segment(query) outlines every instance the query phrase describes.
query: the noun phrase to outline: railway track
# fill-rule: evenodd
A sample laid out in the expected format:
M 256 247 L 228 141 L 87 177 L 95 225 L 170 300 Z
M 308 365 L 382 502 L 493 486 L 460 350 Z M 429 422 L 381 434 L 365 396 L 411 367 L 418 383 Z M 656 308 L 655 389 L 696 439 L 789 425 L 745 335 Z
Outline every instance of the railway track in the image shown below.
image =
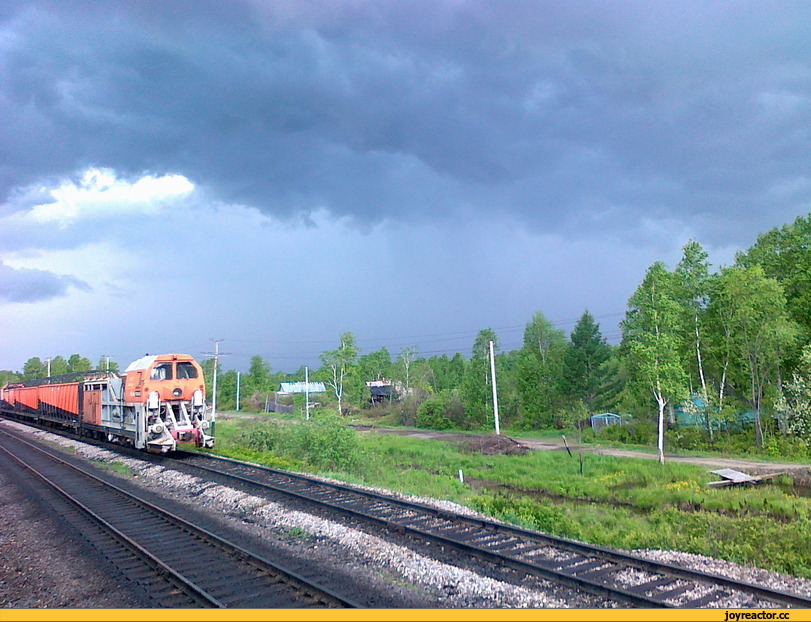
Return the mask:
M 252 494 L 267 492 L 302 501 L 361 522 L 456 550 L 464 554 L 635 607 L 671 607 L 698 608 L 720 606 L 735 593 L 747 595 L 753 607 L 811 607 L 811 598 L 760 586 L 713 574 L 700 572 L 649 560 L 603 548 L 482 519 L 454 514 L 437 508 L 298 474 L 205 454 L 185 453 L 174 458 L 158 457 L 160 462 L 195 469 L 207 479 L 217 478 L 248 488 Z
M 811 598 L 708 573 L 704 573 L 495 522 L 456 514 L 438 508 L 303 475 L 201 453 L 181 453 L 175 458 L 147 455 L 136 451 L 102 445 L 107 449 L 159 463 L 237 488 L 258 496 L 293 499 L 318 515 L 343 518 L 356 527 L 380 536 L 381 529 L 409 538 L 417 545 L 429 544 L 434 555 L 450 548 L 469 560 L 483 560 L 498 567 L 508 568 L 617 602 L 622 606 L 699 608 L 708 607 L 810 607 Z M 734 597 L 732 606 L 725 601 Z
M 211 607 L 266 608 L 315 607 L 322 608 L 357 607 L 355 601 L 333 589 L 318 585 L 300 575 L 295 569 L 286 568 L 248 551 L 98 477 L 89 471 L 64 460 L 59 455 L 3 430 L 0 434 L 0 458 L 5 464 L 24 471 L 60 499 L 55 509 L 82 532 L 127 577 L 143 586 L 158 606 L 166 608 Z

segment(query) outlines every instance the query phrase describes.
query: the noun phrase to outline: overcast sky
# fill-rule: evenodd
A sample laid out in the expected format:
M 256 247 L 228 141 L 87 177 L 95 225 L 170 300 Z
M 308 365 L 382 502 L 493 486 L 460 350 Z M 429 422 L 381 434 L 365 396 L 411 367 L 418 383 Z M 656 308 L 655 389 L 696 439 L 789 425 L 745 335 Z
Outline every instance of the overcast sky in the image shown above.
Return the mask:
M 510 1 L 138 2 L 0 2 L 0 369 L 19 369 L 30 356 L 111 355 L 123 367 L 144 353 L 185 352 L 201 358 L 222 338 L 223 367 L 246 370 L 252 354 L 261 354 L 276 371 L 317 365 L 319 352 L 337 347 L 340 333 L 352 330 L 364 352 L 415 346 L 421 355 L 458 351 L 468 355 L 477 331 L 492 326 L 507 351 L 520 346 L 524 324 L 538 310 L 567 333 L 587 308 L 613 343 L 628 299 L 654 260 L 675 265 L 687 240 L 698 239 L 717 268 L 751 245 L 759 234 L 811 212 L 811 2 Z

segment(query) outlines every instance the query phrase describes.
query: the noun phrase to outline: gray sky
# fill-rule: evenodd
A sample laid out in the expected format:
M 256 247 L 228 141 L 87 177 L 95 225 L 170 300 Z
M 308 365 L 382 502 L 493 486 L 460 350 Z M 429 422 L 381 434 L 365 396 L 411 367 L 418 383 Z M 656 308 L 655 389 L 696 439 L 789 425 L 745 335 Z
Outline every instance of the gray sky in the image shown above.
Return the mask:
M 805 2 L 509 1 L 162 2 L 3 2 L 0 8 L 0 369 L 19 369 L 30 356 L 111 355 L 123 366 L 146 352 L 178 351 L 200 356 L 223 338 L 224 368 L 246 369 L 250 355 L 261 354 L 278 371 L 316 364 L 319 352 L 336 347 L 341 331 L 353 331 L 364 352 L 417 346 L 421 355 L 458 351 L 468 354 L 478 329 L 493 327 L 507 350 L 521 345 L 523 326 L 537 310 L 568 332 L 585 308 L 597 317 L 608 339 L 615 342 L 626 302 L 654 260 L 675 265 L 687 240 L 698 239 L 717 267 L 754 242 L 758 234 L 811 212 L 811 4 Z

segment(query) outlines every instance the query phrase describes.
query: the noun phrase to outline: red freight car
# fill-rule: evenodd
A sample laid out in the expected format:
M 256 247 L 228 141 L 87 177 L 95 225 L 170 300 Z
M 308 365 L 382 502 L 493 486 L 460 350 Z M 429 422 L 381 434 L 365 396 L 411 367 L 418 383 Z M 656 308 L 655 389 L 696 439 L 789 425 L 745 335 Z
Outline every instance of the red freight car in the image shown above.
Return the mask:
M 165 453 L 176 450 L 178 442 L 195 442 L 198 446 L 213 447 L 214 438 L 207 433 L 210 424 L 205 408 L 202 369 L 192 357 L 180 353 L 144 357 L 130 365 L 121 377 L 109 372 L 85 372 L 9 385 L 0 390 L 0 410 L 23 419 L 42 421 L 71 428 L 83 435 L 109 441 L 127 444 L 156 453 Z

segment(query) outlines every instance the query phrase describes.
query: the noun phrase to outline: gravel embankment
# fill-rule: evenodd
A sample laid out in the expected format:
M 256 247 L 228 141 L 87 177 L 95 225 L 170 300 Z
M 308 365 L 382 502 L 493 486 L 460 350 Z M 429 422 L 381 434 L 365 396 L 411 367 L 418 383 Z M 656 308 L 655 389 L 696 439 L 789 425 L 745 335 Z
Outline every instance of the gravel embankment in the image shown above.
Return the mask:
M 9 608 L 141 608 L 151 606 L 146 595 L 118 574 L 113 567 L 101 560 L 80 534 L 59 523 L 48 509 L 37 501 L 36 497 L 23 489 L 7 474 L 0 470 L 0 594 L 0 607 Z
M 60 445 L 75 447 L 76 455 L 95 461 L 124 463 L 133 472 L 127 479 L 146 489 L 211 514 L 232 527 L 263 538 L 287 541 L 291 549 L 317 563 L 346 565 L 379 589 L 390 589 L 402 593 L 405 607 L 493 608 L 547 608 L 606 607 L 604 602 L 535 580 L 530 587 L 517 586 L 441 562 L 407 548 L 355 529 L 248 494 L 140 460 L 123 457 L 110 451 L 34 430 L 34 435 Z M 15 518 L 31 516 L 32 508 L 21 493 L 0 479 L 0 517 L 10 528 L 0 538 L 0 552 L 4 553 L 4 561 L 0 567 L 0 605 L 8 607 L 131 607 L 145 606 L 136 599 L 127 600 L 120 589 L 111 593 L 111 586 L 106 584 L 82 596 L 71 599 L 72 589 L 53 579 L 70 575 L 69 570 L 87 584 L 95 582 L 97 567 L 76 568 L 88 556 L 70 546 L 63 546 L 59 532 L 54 529 L 35 530 L 30 521 Z M 664 551 L 636 551 L 643 555 L 693 568 L 708 569 L 716 573 L 800 593 L 811 594 L 811 581 L 695 555 Z M 447 509 L 462 509 L 454 504 L 421 498 L 424 503 L 438 503 Z M 37 598 L 27 598 L 18 593 L 25 588 L 37 594 Z M 753 605 L 726 601 L 721 606 L 728 608 Z M 31 430 L 10 422 L 1 423 L 22 429 Z M 62 546 L 59 555 L 53 555 L 53 549 Z

